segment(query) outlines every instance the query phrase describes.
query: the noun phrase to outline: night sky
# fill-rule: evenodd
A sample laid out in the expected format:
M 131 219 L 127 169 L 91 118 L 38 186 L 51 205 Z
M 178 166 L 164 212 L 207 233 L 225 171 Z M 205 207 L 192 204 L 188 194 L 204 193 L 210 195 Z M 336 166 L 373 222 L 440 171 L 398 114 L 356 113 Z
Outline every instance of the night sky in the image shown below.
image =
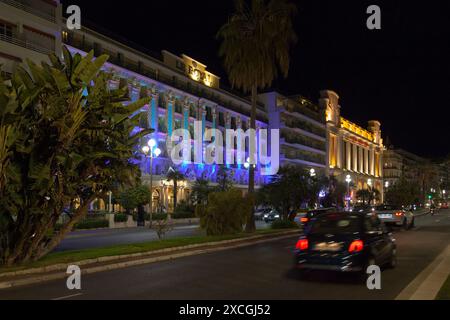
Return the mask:
M 423 156 L 442 157 L 450 154 L 450 120 L 448 111 L 450 88 L 450 0 L 410 1 L 347 1 L 297 0 L 298 12 L 295 23 L 299 41 L 291 55 L 292 60 L 289 78 L 275 81 L 273 88 L 285 94 L 301 94 L 317 102 L 320 89 L 333 89 L 341 96 L 342 116 L 365 127 L 368 120 L 376 119 L 381 121 L 384 138 L 388 137 L 391 144 Z M 226 76 L 217 53 L 219 44 L 215 36 L 218 30 L 233 10 L 233 0 L 187 1 L 174 0 L 144 1 L 90 1 L 62 0 L 64 4 L 76 4 L 81 7 L 82 17 L 126 39 L 155 52 L 165 49 L 177 54 L 184 53 L 206 64 L 209 71 L 222 77 L 222 82 L 226 83 Z M 371 31 L 366 28 L 366 8 L 372 4 L 380 5 L 382 13 L 382 30 Z

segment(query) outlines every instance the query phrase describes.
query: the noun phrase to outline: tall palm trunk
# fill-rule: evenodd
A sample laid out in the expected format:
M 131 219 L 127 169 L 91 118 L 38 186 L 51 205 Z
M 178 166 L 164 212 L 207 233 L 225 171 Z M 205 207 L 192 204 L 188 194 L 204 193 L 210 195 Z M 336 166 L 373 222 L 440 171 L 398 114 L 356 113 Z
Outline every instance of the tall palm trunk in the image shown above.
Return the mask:
M 251 90 L 251 111 L 250 124 L 250 128 L 256 130 L 256 116 L 257 94 L 257 87 L 254 83 Z M 250 165 L 249 170 L 249 175 L 248 192 L 249 198 L 253 201 L 255 190 L 255 169 L 253 165 Z M 248 233 L 253 233 L 256 229 L 254 217 L 254 208 L 252 205 L 252 209 L 249 216 L 248 215 L 245 231 Z
M 177 206 L 177 198 L 178 186 L 178 182 L 175 178 L 174 180 L 174 184 L 173 195 L 174 204 L 173 211 L 175 211 Z

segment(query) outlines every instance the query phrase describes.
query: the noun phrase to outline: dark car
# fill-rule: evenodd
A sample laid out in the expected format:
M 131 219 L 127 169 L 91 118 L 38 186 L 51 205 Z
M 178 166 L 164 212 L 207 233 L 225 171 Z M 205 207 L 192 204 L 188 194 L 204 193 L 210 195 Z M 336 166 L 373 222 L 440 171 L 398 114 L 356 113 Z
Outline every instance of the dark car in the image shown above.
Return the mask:
M 320 214 L 313 218 L 296 244 L 295 253 L 295 266 L 301 270 L 326 270 L 344 272 L 359 272 L 364 275 L 368 266 L 372 265 L 396 267 L 396 246 L 395 241 L 379 219 L 375 214 L 366 214 L 342 212 Z
M 295 221 L 301 225 L 304 227 L 311 221 L 313 217 L 317 216 L 319 214 L 336 211 L 336 208 L 323 208 L 319 209 L 311 210 L 307 212 L 303 215 L 297 215 L 297 217 L 296 217 L 298 221 L 294 220 Z
M 373 211 L 374 211 L 374 207 L 369 205 L 357 205 L 350 209 L 351 212 L 360 213 L 369 213 Z
M 263 217 L 264 222 L 267 223 L 273 222 L 280 219 L 280 214 L 275 210 L 271 210 L 270 213 L 265 214 Z

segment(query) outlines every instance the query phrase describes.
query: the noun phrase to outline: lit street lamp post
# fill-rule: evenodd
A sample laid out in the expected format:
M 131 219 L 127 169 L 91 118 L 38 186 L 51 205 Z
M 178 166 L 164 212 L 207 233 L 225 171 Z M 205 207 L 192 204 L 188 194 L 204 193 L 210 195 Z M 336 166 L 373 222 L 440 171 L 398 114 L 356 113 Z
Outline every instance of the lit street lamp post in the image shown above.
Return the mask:
M 389 181 L 385 181 L 384 189 L 384 193 L 383 200 L 385 204 L 386 202 L 386 196 L 388 189 L 390 185 Z
M 153 203 L 153 158 L 157 158 L 161 153 L 161 151 L 159 148 L 155 148 L 156 146 L 156 142 L 153 138 L 148 141 L 148 145 L 143 147 L 142 150 L 145 155 L 145 156 L 150 158 L 150 217 L 149 226 L 151 229 L 152 225 Z
M 347 183 L 347 210 L 351 209 L 350 208 L 350 184 L 352 180 L 350 175 L 347 175 L 345 180 Z

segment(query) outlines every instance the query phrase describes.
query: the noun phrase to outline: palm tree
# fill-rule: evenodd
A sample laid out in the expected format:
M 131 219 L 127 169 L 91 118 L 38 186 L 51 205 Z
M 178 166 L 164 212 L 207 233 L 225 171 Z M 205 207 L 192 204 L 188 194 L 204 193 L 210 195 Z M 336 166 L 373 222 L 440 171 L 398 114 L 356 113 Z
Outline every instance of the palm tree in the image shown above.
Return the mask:
M 270 86 L 280 70 L 285 78 L 288 73 L 290 61 L 289 51 L 291 47 L 297 40 L 292 21 L 293 16 L 296 12 L 296 6 L 285 0 L 252 0 L 250 4 L 244 0 L 236 0 L 235 12 L 221 28 L 216 36 L 222 40 L 218 55 L 224 58 L 224 65 L 232 85 L 241 89 L 247 93 L 251 91 L 251 110 L 250 129 L 256 129 L 256 110 L 258 89 L 263 89 Z M 248 191 L 249 195 L 254 195 L 254 168 L 250 165 L 249 172 L 249 182 Z M 253 232 L 255 228 L 254 215 L 250 214 L 246 226 L 246 232 Z
M 173 191 L 174 207 L 173 209 L 175 210 L 177 206 L 177 202 L 178 182 L 180 181 L 184 181 L 185 179 L 185 175 L 179 171 L 174 169 L 171 166 L 168 171 L 166 177 L 168 181 L 173 181 Z

